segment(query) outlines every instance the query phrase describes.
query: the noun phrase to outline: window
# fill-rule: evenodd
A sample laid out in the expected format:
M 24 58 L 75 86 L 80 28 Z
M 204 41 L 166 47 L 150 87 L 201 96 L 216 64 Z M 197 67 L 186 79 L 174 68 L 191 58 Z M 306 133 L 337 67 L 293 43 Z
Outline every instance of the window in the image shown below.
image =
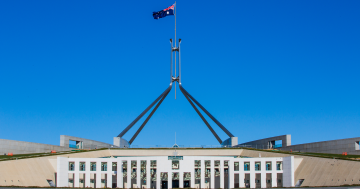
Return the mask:
M 90 171 L 96 171 L 96 162 L 90 162 Z
M 123 177 L 126 177 L 127 175 L 127 161 L 123 161 L 122 163 L 123 169 Z
M 112 171 L 117 171 L 117 162 L 113 162 L 112 165 Z
M 95 179 L 90 179 L 90 183 L 95 183 Z
M 145 160 L 141 160 L 140 163 L 141 167 L 140 172 L 141 172 L 141 176 L 139 177 L 144 178 L 146 179 L 147 174 L 146 176 L 146 173 L 147 161 Z M 145 183 L 145 180 L 144 181 Z
M 211 178 L 211 161 L 209 160 L 205 160 L 205 171 L 204 169 L 205 173 L 205 180 L 209 178 Z
M 177 172 L 173 172 L 172 175 L 172 180 L 179 180 L 179 173 Z
M 275 148 L 281 148 L 282 146 L 282 140 L 279 140 L 275 141 L 274 149 Z
M 225 160 L 227 161 L 224 161 L 224 169 L 228 169 L 229 165 L 228 166 L 229 162 L 228 164 L 229 161 Z
M 101 162 L 101 171 L 107 171 L 107 162 Z
M 179 168 L 179 160 L 172 160 L 172 169 L 174 170 L 178 170 Z
M 69 171 L 74 171 L 74 162 L 69 162 Z
M 201 160 L 195 160 L 195 167 L 200 168 L 201 166 Z
M 80 171 L 85 171 L 85 162 L 81 162 L 78 164 L 80 164 L 79 169 L 80 167 Z
M 278 170 L 282 170 L 282 162 L 276 162 L 276 169 Z
M 255 180 L 256 183 L 260 183 L 260 180 Z
M 152 168 L 156 168 L 156 160 L 151 160 L 150 163 L 150 167 Z
M 156 160 L 150 160 L 150 175 L 152 183 L 154 180 L 155 182 L 157 178 L 156 175 L 156 164 L 157 164 Z
M 267 183 L 271 183 L 271 180 L 267 180 Z
M 221 166 L 220 165 L 220 161 L 219 160 L 215 160 L 214 162 L 214 166 L 217 167 Z
M 168 181 L 168 173 L 166 172 L 161 172 L 160 175 L 161 180 L 164 181 Z
M 234 162 L 234 171 L 239 171 L 239 162 Z
M 272 166 L 271 162 L 266 162 L 266 169 L 267 171 L 272 170 Z
M 250 171 L 250 162 L 244 162 L 244 171 Z
M 261 162 L 255 162 L 255 169 L 256 171 L 260 171 L 261 169 Z

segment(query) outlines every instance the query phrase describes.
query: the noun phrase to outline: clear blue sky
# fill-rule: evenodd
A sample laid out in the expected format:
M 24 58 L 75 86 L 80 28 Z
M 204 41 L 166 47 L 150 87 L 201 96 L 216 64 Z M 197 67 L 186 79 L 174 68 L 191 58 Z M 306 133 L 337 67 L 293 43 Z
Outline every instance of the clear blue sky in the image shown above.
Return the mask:
M 177 4 L 177 25 L 178 37 L 182 38 L 182 65 L 183 86 L 242 142 L 284 134 L 291 134 L 293 144 L 354 137 L 360 137 L 360 1 L 334 1 L 330 0 L 306 1 L 191 1 L 179 0 Z M 170 51 L 169 39 L 174 37 L 174 16 L 156 20 L 152 19 L 152 13 L 171 6 L 175 1 L 0 1 L 0 138 L 59 145 L 59 135 L 70 135 L 92 139 L 109 143 L 158 96 L 168 87 Z M 174 88 L 133 144 L 138 145 L 173 145 L 176 131 L 178 145 L 217 145 L 217 141 L 183 96 L 179 94 L 175 101 Z M 124 136 L 129 140 L 140 125 L 139 123 Z M 210 123 L 224 140 L 228 137 L 211 121 Z

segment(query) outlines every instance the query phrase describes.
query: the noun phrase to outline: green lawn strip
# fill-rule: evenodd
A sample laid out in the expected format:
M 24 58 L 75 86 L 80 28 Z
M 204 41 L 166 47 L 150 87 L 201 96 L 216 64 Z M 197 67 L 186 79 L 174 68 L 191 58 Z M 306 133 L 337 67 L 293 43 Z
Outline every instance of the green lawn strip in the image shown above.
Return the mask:
M 19 159 L 37 158 L 39 157 L 54 156 L 59 155 L 72 154 L 86 152 L 92 151 L 96 151 L 106 149 L 104 148 L 101 149 L 85 150 L 67 151 L 54 153 L 42 153 L 24 154 L 16 154 L 12 156 L 4 155 L 0 155 L 0 161 L 14 160 Z
M 265 150 L 249 148 L 242 148 L 245 149 L 259 151 L 276 153 L 296 155 L 307 156 L 325 158 L 334 159 L 338 159 L 354 161 L 358 161 L 360 160 L 350 159 L 353 158 L 360 158 L 360 155 L 347 155 L 345 156 L 341 154 L 332 154 L 322 153 L 304 152 L 295 152 L 276 150 Z
M 284 154 L 295 155 L 306 156 L 317 157 L 334 159 L 338 159 L 355 161 L 359 161 L 360 160 L 350 159 L 353 158 L 360 158 L 360 155 L 348 155 L 346 156 L 339 154 L 315 153 L 311 152 L 295 152 L 276 150 L 268 150 L 249 148 L 241 147 L 239 148 L 179 148 L 179 150 L 195 149 L 204 150 L 208 149 L 206 150 L 213 149 L 211 150 L 232 149 L 245 149 L 250 150 L 267 152 Z M 68 154 L 72 154 L 86 152 L 108 149 L 109 148 L 100 148 L 102 149 L 84 150 L 68 151 L 53 153 L 44 153 L 22 154 L 16 154 L 12 156 L 10 156 L 0 155 L 0 161 L 13 160 L 20 159 L 33 158 L 49 156 L 63 155 Z M 139 149 L 144 150 L 160 150 L 164 149 L 173 150 L 173 148 L 143 148 L 145 149 L 139 148 L 126 148 L 126 150 L 139 150 Z M 114 148 L 110 150 L 125 150 L 125 149 L 118 148 Z

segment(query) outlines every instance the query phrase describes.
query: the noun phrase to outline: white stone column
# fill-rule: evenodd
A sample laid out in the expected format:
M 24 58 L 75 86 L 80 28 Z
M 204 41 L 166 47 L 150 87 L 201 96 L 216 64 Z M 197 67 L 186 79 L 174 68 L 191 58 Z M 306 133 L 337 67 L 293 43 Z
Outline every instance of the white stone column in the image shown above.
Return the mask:
M 205 188 L 205 160 L 200 160 L 201 164 L 200 162 L 201 166 L 200 165 L 201 169 L 201 177 L 200 182 L 201 184 L 201 188 Z
M 160 188 L 161 184 L 160 172 L 159 167 L 159 162 L 157 159 L 156 166 L 157 170 L 156 171 L 156 189 L 160 189 L 161 187 Z
M 74 187 L 79 187 L 79 178 L 80 168 L 79 161 L 74 161 L 75 165 L 75 169 L 74 174 L 75 172 L 74 177 Z
M 69 159 L 65 157 L 57 157 L 57 166 L 56 183 L 56 187 L 68 187 L 69 183 L 69 173 L 72 174 L 73 174 L 73 171 L 69 171 Z
M 220 160 L 220 188 L 224 188 L 224 160 Z
M 131 166 L 131 161 L 129 158 L 127 161 L 127 188 L 132 188 L 131 183 L 131 175 L 132 171 Z
M 283 187 L 293 187 L 295 186 L 294 175 L 295 170 L 294 165 L 294 156 L 289 156 L 287 157 L 283 157 Z
M 101 188 L 101 161 L 96 161 L 96 188 Z
M 261 168 L 260 166 L 261 172 L 261 182 L 260 180 L 261 184 L 261 188 L 266 188 L 266 162 L 265 160 L 261 160 Z
M 139 160 L 137 160 L 137 170 L 136 168 L 137 175 L 137 179 L 136 177 L 137 183 L 137 188 L 140 188 L 141 184 L 141 178 L 140 180 L 141 176 L 140 178 L 141 174 L 140 176 L 141 172 L 141 161 Z
M 151 181 L 150 168 L 151 160 L 146 160 L 146 188 L 149 189 L 151 185 Z
M 193 163 L 192 170 L 190 174 L 191 174 L 191 181 L 190 185 L 192 185 L 189 187 L 194 188 L 195 188 L 195 166 L 193 161 Z
M 272 187 L 277 187 L 277 180 L 276 165 L 276 160 L 275 160 L 271 161 L 272 166 L 271 164 L 272 170 L 272 172 L 271 170 L 272 174 Z
M 277 187 L 277 173 L 275 172 L 270 173 L 272 174 L 272 187 Z
M 106 170 L 107 177 L 107 181 L 106 185 L 108 188 L 112 188 L 112 163 L 111 159 L 112 159 L 111 157 L 110 160 L 107 161 L 107 172 Z
M 250 161 L 250 188 L 256 188 L 255 177 L 255 163 L 254 161 Z
M 166 172 L 168 173 L 168 181 L 167 188 L 169 188 L 167 189 L 172 188 L 172 172 L 170 171 Z M 171 186 L 170 187 L 170 185 L 171 185 Z
M 184 173 L 183 172 L 179 172 L 179 188 L 183 188 L 184 180 L 184 176 L 183 178 Z
M 228 163 L 228 174 L 229 188 L 234 188 L 234 176 L 235 178 L 234 173 L 234 162 L 233 160 L 229 160 Z
M 117 164 L 117 188 L 123 188 L 123 161 L 120 160 L 120 162 L 118 159 Z
M 245 179 L 244 175 L 245 177 L 244 173 L 245 175 L 244 166 L 244 161 L 239 161 L 239 186 L 240 188 L 244 188 L 245 186 L 244 179 Z
M 85 178 L 84 183 L 85 181 L 85 187 L 90 187 L 90 161 L 86 161 L 85 168 L 86 172 L 85 170 Z
M 214 161 L 215 160 L 211 160 L 210 163 L 211 167 L 210 171 L 211 173 L 210 184 L 210 188 L 213 188 L 211 189 L 215 188 L 215 178 L 214 180 L 215 176 Z

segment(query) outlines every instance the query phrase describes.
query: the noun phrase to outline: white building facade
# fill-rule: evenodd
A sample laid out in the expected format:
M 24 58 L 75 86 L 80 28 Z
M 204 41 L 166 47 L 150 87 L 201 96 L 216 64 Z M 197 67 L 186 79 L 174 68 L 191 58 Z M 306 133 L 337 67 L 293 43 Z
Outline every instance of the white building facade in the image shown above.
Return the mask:
M 57 164 L 56 183 L 57 187 L 68 187 L 117 188 L 154 188 L 158 189 L 179 188 L 244 188 L 294 187 L 294 156 L 287 157 L 257 158 L 252 158 L 228 156 L 143 156 L 102 158 L 75 158 L 57 157 Z

